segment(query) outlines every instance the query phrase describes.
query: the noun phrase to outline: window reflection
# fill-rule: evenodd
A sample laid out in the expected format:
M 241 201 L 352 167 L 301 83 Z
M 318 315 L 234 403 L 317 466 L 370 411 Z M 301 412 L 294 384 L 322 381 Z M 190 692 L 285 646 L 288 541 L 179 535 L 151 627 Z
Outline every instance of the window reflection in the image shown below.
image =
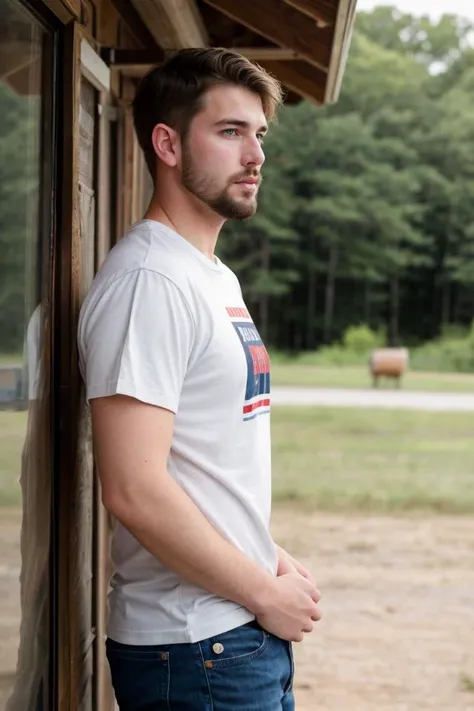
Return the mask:
M 50 246 L 48 167 L 51 163 L 51 147 L 47 139 L 51 127 L 50 118 L 51 90 L 45 91 L 45 77 L 51 76 L 51 42 L 47 32 L 18 0 L 0 0 L 0 405 L 0 711 L 36 711 L 48 708 L 46 679 L 48 672 L 50 505 L 51 497 L 49 332 Z

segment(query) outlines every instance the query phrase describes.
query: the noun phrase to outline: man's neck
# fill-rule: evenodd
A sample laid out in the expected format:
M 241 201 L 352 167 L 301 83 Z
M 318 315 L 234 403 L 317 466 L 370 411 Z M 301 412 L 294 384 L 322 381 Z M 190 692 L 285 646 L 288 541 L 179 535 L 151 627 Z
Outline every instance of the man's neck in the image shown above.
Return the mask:
M 157 195 L 153 195 L 151 202 L 143 218 L 157 221 L 172 229 L 189 242 L 211 260 L 214 260 L 214 253 L 218 237 L 225 220 L 208 208 L 196 200 L 194 205 L 190 200 L 183 201 L 177 200 L 173 202 L 160 199 Z

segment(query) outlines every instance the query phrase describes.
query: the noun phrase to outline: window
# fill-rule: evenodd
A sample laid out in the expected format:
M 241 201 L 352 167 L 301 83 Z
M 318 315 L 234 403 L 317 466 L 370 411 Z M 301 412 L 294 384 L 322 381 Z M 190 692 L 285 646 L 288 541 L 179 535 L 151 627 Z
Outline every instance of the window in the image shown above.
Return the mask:
M 0 199 L 0 601 L 0 711 L 28 711 L 48 708 L 51 498 L 52 481 L 51 450 L 51 256 L 52 236 L 53 34 L 18 0 L 0 0 Z

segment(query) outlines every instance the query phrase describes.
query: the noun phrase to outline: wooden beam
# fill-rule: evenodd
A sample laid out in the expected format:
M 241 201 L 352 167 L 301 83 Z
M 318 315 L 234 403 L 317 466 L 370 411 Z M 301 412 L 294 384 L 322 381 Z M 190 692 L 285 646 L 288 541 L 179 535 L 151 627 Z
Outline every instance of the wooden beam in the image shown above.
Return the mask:
M 164 49 L 173 49 L 197 47 L 204 47 L 209 45 L 207 34 L 195 0 L 131 0 L 131 3 L 153 36 L 156 43 Z
M 143 76 L 149 69 L 162 63 L 166 54 L 157 45 L 152 49 L 119 49 L 103 47 L 101 51 L 101 57 L 111 69 L 119 70 L 126 76 L 136 77 Z
M 207 4 L 231 18 L 281 46 L 292 50 L 321 70 L 327 71 L 330 58 L 331 33 L 324 29 L 318 28 L 315 21 L 308 20 L 306 16 L 288 5 L 282 0 L 223 0 L 204 0 Z
M 314 103 L 321 104 L 323 103 L 325 95 L 326 76 L 324 72 L 316 69 L 311 65 L 303 61 L 283 62 L 269 61 L 265 61 L 260 63 L 262 67 L 272 74 L 283 84 L 288 88 Z
M 289 5 L 301 12 L 314 19 L 319 27 L 333 26 L 335 22 L 337 13 L 337 0 L 283 0 Z
M 298 53 L 291 49 L 276 47 L 229 47 L 250 60 L 258 62 L 266 60 L 285 61 L 290 61 L 302 58 Z
M 124 22 L 130 32 L 143 47 L 150 48 L 156 47 L 156 41 L 139 14 L 133 6 L 130 0 L 112 0 L 112 3 Z
M 125 75 L 132 76 L 138 76 L 145 73 L 151 67 L 161 64 L 165 57 L 165 52 L 161 49 L 157 47 L 153 49 L 119 49 L 103 47 L 101 54 L 103 59 L 111 68 L 121 70 Z M 266 60 L 281 61 L 290 61 L 300 59 L 300 56 L 292 50 L 276 47 L 275 48 L 267 47 L 260 48 L 256 47 L 235 47 L 235 51 L 252 60 L 257 62 Z

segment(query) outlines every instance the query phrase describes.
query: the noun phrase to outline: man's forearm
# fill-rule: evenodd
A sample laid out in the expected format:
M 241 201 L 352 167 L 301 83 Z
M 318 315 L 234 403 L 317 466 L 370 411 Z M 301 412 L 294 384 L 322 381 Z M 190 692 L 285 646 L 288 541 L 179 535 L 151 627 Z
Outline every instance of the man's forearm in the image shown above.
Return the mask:
M 109 511 L 125 526 L 147 550 L 165 565 L 185 579 L 225 599 L 231 600 L 257 614 L 265 607 L 265 600 L 271 596 L 275 585 L 275 578 L 227 541 L 209 522 L 183 489 L 167 474 L 162 474 L 158 487 L 146 490 L 136 490 L 126 496 L 118 497 Z

